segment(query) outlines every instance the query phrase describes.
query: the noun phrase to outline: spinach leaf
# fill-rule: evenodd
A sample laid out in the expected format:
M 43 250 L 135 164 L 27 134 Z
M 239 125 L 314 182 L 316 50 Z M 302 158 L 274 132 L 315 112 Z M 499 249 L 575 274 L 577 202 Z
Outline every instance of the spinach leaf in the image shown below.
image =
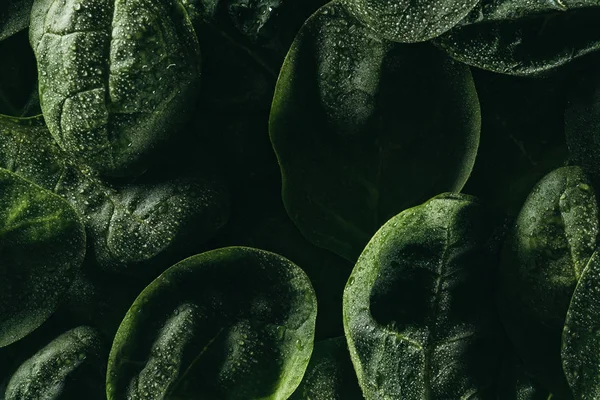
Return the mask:
M 491 215 L 471 196 L 447 193 L 437 196 L 421 205 L 406 210 L 391 219 L 373 237 L 361 255 L 347 283 L 343 300 L 344 326 L 351 356 L 365 399 L 432 399 L 487 398 L 494 392 L 500 344 L 492 292 L 494 257 L 487 247 L 494 230 Z
M 339 337 L 315 343 L 313 353 L 302 382 L 298 388 L 290 398 L 290 400 L 361 400 L 363 399 L 351 361 L 347 347 L 346 341 L 344 337 Z
M 600 310 L 600 291 L 598 283 L 600 276 L 600 256 L 597 251 L 590 257 L 573 294 L 567 313 L 562 338 L 562 365 L 569 385 L 576 399 L 595 399 L 600 397 L 600 355 L 598 351 L 600 344 L 600 328 L 599 324 Z
M 75 161 L 54 143 L 42 118 L 19 119 L 0 116 L 0 165 L 33 182 L 64 197 L 78 212 L 84 223 L 98 263 L 103 269 L 124 271 L 137 265 L 154 265 L 160 263 L 162 258 L 169 260 L 178 257 L 180 253 L 189 254 L 214 234 L 225 223 L 228 212 L 228 201 L 224 189 L 210 179 L 194 178 L 161 179 L 156 181 L 140 179 L 132 183 L 120 184 L 111 184 L 99 178 L 90 168 Z
M 35 0 L 31 15 L 30 40 L 38 62 L 39 89 L 42 109 L 51 134 L 62 149 L 97 170 L 109 175 L 131 175 L 140 171 L 149 161 L 148 156 L 176 132 L 177 123 L 184 119 L 197 92 L 200 73 L 200 51 L 195 33 L 185 10 L 178 0 L 157 1 L 89 0 Z
M 431 46 L 394 44 L 374 38 L 368 29 L 353 19 L 339 2 L 332 2 L 313 15 L 300 31 L 286 59 L 278 81 L 270 117 L 270 136 L 283 174 L 283 197 L 287 212 L 307 239 L 354 262 L 374 232 L 388 219 L 403 209 L 416 205 L 443 191 L 459 191 L 467 180 L 474 163 L 479 140 L 480 118 L 478 99 L 468 67 L 456 63 Z
M 103 388 L 105 373 L 105 358 L 101 341 L 95 330 L 86 326 L 82 326 L 73 329 L 63 334 L 51 342 L 20 366 L 7 385 L 5 400 L 23 400 L 40 399 L 51 400 L 84 398 L 94 400 L 101 400 L 103 396 Z
M 392 0 L 346 0 L 344 3 L 353 15 L 383 38 L 393 41 L 406 43 L 426 41 L 441 35 L 459 23 L 477 4 L 479 0 Z
M 572 86 L 568 96 L 567 106 L 565 112 L 565 124 L 566 142 L 568 146 L 570 155 L 574 163 L 581 166 L 596 182 L 600 177 L 600 146 L 598 140 L 598 134 L 600 127 L 600 76 L 596 70 L 600 63 L 596 59 L 595 62 L 589 64 L 589 70 L 577 75 L 576 79 L 571 82 Z
M 580 167 L 564 167 L 551 172 L 538 183 L 525 202 L 505 246 L 498 282 L 499 288 L 498 300 L 501 314 L 506 330 L 518 353 L 535 378 L 553 393 L 561 397 L 570 398 L 560 359 L 561 337 L 568 307 L 576 285 L 596 246 L 599 226 L 596 197 L 589 181 Z
M 482 0 L 463 23 L 446 34 L 436 39 L 435 43 L 456 59 L 467 64 L 496 72 L 515 75 L 536 75 L 568 63 L 577 58 L 600 49 L 600 34 L 596 28 L 600 12 L 598 2 L 594 0 L 525 1 L 515 0 Z
M 55 311 L 70 285 L 83 260 L 85 252 L 85 232 L 82 224 L 75 211 L 64 200 L 52 193 L 0 167 L 0 347 L 6 346 L 24 337 L 37 328 Z
M 126 315 L 116 335 L 109 359 L 107 390 L 108 400 L 131 399 L 146 397 L 170 399 L 209 398 L 282 400 L 288 398 L 301 381 L 312 351 L 316 311 L 316 300 L 310 281 L 300 269 L 288 260 L 273 253 L 245 247 L 231 247 L 210 251 L 187 259 L 168 269 L 142 292 Z
M 4 40 L 21 31 L 27 28 L 29 24 L 31 9 L 34 0 L 4 0 L 0 7 L 0 41 Z

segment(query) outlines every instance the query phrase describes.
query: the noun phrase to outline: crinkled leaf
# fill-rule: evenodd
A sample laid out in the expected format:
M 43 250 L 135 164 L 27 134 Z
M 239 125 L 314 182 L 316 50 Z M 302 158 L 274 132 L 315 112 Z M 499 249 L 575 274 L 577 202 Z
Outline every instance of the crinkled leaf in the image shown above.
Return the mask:
M 283 199 L 289 215 L 305 236 L 312 242 L 354 261 L 373 233 L 389 218 L 408 207 L 414 206 L 443 191 L 459 191 L 465 183 L 474 164 L 479 138 L 480 121 L 479 106 L 469 67 L 458 64 L 431 46 L 396 44 L 374 38 L 368 29 L 361 25 L 336 1 L 322 8 L 310 18 L 301 30 L 288 54 L 278 81 L 270 117 L 270 137 L 279 160 L 283 178 Z
M 27 28 L 29 24 L 31 9 L 34 0 L 4 0 L 0 6 L 0 41 L 4 40 Z
M 82 326 L 73 329 L 63 334 L 51 342 L 22 364 L 13 375 L 6 389 L 5 400 L 30 400 L 35 399 L 54 400 L 84 398 L 92 400 L 100 400 L 104 398 L 102 389 L 104 385 L 106 358 L 100 338 L 95 330 L 86 326 Z
M 133 183 L 121 185 L 112 185 L 100 179 L 88 168 L 73 160 L 54 143 L 41 118 L 19 119 L 0 116 L 0 167 L 6 168 L 31 181 L 64 197 L 82 217 L 99 264 L 106 269 L 122 269 L 132 264 L 156 262 L 159 257 L 173 258 L 179 252 L 187 254 L 212 236 L 225 223 L 228 212 L 228 201 L 224 190 L 211 180 L 181 178 L 157 181 L 141 179 Z
M 114 175 L 130 175 L 138 171 L 157 147 L 175 134 L 177 122 L 183 120 L 198 89 L 200 73 L 200 51 L 195 33 L 185 10 L 178 0 L 132 2 L 124 0 L 36 0 L 32 9 L 30 40 L 38 62 L 39 89 L 42 108 L 51 134 L 62 149 L 103 173 Z
M 600 16 L 600 4 L 595 0 L 561 0 L 553 1 L 535 0 L 531 1 L 509 0 L 483 0 L 472 12 L 462 25 L 435 40 L 435 43 L 456 59 L 467 64 L 496 72 L 515 75 L 535 75 L 560 66 L 600 48 L 600 33 L 597 28 L 597 23 Z
M 600 254 L 596 251 L 590 258 L 574 291 L 566 316 L 562 339 L 562 364 L 566 377 L 575 399 L 590 400 L 600 398 L 600 287 L 598 283 L 600 279 Z
M 564 167 L 551 172 L 537 184 L 525 202 L 514 225 L 513 231 L 506 243 L 500 271 L 498 301 L 505 328 L 519 355 L 536 379 L 552 392 L 561 397 L 570 397 L 561 366 L 560 355 L 561 336 L 568 307 L 576 285 L 596 246 L 599 226 L 596 197 L 589 181 L 580 167 Z
M 312 351 L 316 311 L 316 301 L 313 289 L 306 275 L 295 265 L 286 259 L 273 253 L 245 247 L 232 247 L 210 251 L 187 259 L 168 269 L 142 292 L 129 310 L 116 335 L 110 355 L 107 379 L 107 400 L 136 399 L 142 396 L 167 400 L 213 398 L 239 400 L 263 399 L 286 400 L 301 381 Z
M 499 355 L 498 327 L 492 293 L 495 258 L 487 247 L 494 229 L 493 219 L 473 197 L 459 194 L 441 194 L 419 206 L 405 210 L 386 223 L 373 237 L 361 255 L 347 283 L 343 300 L 344 326 L 351 356 L 365 399 L 399 399 L 403 400 L 489 398 L 494 391 Z
M 82 224 L 75 211 L 67 202 L 58 196 L 0 167 L 0 347 L 8 345 L 22 338 L 40 326 L 56 309 L 69 287 L 83 260 L 85 253 L 85 232 Z
M 426 41 L 441 35 L 457 25 L 475 7 L 479 0 L 350 0 L 345 0 L 345 3 L 352 14 L 379 35 L 384 38 L 392 41 L 405 43 L 420 42 Z
M 315 345 L 311 359 L 301 384 L 290 398 L 290 400 L 362 400 L 363 398 L 354 370 L 347 347 L 346 341 L 343 336 L 314 343 Z

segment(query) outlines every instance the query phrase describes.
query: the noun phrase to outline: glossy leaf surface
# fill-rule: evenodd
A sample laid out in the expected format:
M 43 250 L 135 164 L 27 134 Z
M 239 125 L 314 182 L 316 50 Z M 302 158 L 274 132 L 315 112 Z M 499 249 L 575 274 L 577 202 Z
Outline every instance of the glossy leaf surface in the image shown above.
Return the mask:
M 186 11 L 178 0 L 157 1 L 95 0 L 36 0 L 33 5 L 30 29 L 30 40 L 38 62 L 39 89 L 42 109 L 52 136 L 63 150 L 96 169 L 110 175 L 131 175 L 138 171 L 149 154 L 173 135 L 175 123 L 184 118 L 185 112 L 197 91 L 200 74 L 200 52 L 196 36 Z
M 81 265 L 85 254 L 85 232 L 83 226 L 74 209 L 62 198 L 0 167 L 0 347 L 6 346 L 24 337 L 40 326 L 56 309 L 64 296 Z
M 534 0 L 530 1 L 510 0 L 483 0 L 471 13 L 462 24 L 436 40 L 438 45 L 459 61 L 481 68 L 505 74 L 520 75 L 536 75 L 568 63 L 600 48 L 600 34 L 595 27 L 600 16 L 600 6 L 596 0 L 564 0 L 552 1 Z
M 136 300 L 125 317 L 116 335 L 110 355 L 107 379 L 107 395 L 109 400 L 148 398 L 179 399 L 202 398 L 213 399 L 287 399 L 301 381 L 312 351 L 316 311 L 316 301 L 313 289 L 306 275 L 290 261 L 273 253 L 245 247 L 230 247 L 211 251 L 186 259 L 167 270 L 144 290 Z
M 101 179 L 89 168 L 72 159 L 54 143 L 41 118 L 19 119 L 0 116 L 0 167 L 6 168 L 31 181 L 64 197 L 75 209 L 82 218 L 99 264 L 106 269 L 123 270 L 127 267 L 152 262 L 157 258 L 181 251 L 185 254 L 187 248 L 200 245 L 214 234 L 226 221 L 228 213 L 228 201 L 224 189 L 210 180 L 181 178 L 169 180 L 147 181 L 143 179 L 124 185 L 111 184 Z
M 270 118 L 270 137 L 279 161 L 283 178 L 283 197 L 287 212 L 303 234 L 312 242 L 354 261 L 377 229 L 387 220 L 404 209 L 416 205 L 441 192 L 461 190 L 471 172 L 478 146 L 480 123 L 479 105 L 469 68 L 456 63 L 430 45 L 402 45 L 380 40 L 351 16 L 339 2 L 333 2 L 322 8 L 305 23 L 289 52 L 279 77 Z
M 105 372 L 106 358 L 100 338 L 95 330 L 89 327 L 84 326 L 73 329 L 63 334 L 51 342 L 22 364 L 12 377 L 6 388 L 5 400 L 30 400 L 34 399 L 55 400 L 83 398 L 94 400 L 101 400 L 103 396 L 102 390 Z
M 361 255 L 348 281 L 344 294 L 344 326 L 352 360 L 364 395 L 366 399 L 437 399 L 488 398 L 495 389 L 496 370 L 499 363 L 498 328 L 494 310 L 492 286 L 495 258 L 487 248 L 493 229 L 489 215 L 474 197 L 457 194 L 441 194 L 421 205 L 404 211 L 387 222 L 373 237 Z
M 506 330 L 518 353 L 535 378 L 552 392 L 561 397 L 570 397 L 560 362 L 561 337 L 567 312 L 576 284 L 596 247 L 599 225 L 596 197 L 589 181 L 580 167 L 564 167 L 551 172 L 536 185 L 524 204 L 505 247 L 500 271 L 498 303 Z

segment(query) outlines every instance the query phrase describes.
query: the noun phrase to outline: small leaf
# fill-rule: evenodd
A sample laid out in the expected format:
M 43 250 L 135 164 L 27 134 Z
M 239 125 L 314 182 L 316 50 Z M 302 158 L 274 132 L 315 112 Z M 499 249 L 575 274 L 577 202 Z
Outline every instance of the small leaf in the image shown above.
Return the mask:
M 299 387 L 290 398 L 290 400 L 362 400 L 363 396 L 359 387 L 347 347 L 346 341 L 344 337 L 339 337 L 318 342 L 315 345 L 312 356 L 303 380 Z
M 301 381 L 312 351 L 316 312 L 316 300 L 310 281 L 300 269 L 288 260 L 273 253 L 245 247 L 231 247 L 211 251 L 189 258 L 171 267 L 147 287 L 136 300 L 125 317 L 116 335 L 110 355 L 107 379 L 107 400 L 133 399 L 142 397 L 161 398 L 166 400 L 183 399 L 234 399 L 244 400 L 261 399 L 283 400 L 288 398 Z
M 550 1 L 484 0 L 472 12 L 462 25 L 435 39 L 435 43 L 456 59 L 473 66 L 501 73 L 515 75 L 536 75 L 568 63 L 575 59 L 600 49 L 600 33 L 596 28 L 600 12 L 600 8 L 597 0 L 556 0 Z
M 347 283 L 343 300 L 344 327 L 352 360 L 364 395 L 367 400 L 382 399 L 400 399 L 404 400 L 489 398 L 495 389 L 500 344 L 492 292 L 495 256 L 487 247 L 494 230 L 493 219 L 473 197 L 459 194 L 441 194 L 419 206 L 405 210 L 386 223 L 373 237 L 361 255 Z
M 414 206 L 443 191 L 459 191 L 466 182 L 474 163 L 479 140 L 480 118 L 479 105 L 469 68 L 456 63 L 429 45 L 401 45 L 374 38 L 370 30 L 357 22 L 339 2 L 332 2 L 321 9 L 309 19 L 299 33 L 289 53 L 279 76 L 270 117 L 270 137 L 279 161 L 283 178 L 283 198 L 287 212 L 307 239 L 352 261 L 356 259 L 374 232 L 387 220 L 404 209 Z
M 85 256 L 85 232 L 82 224 L 75 211 L 60 197 L 0 167 L 0 347 L 6 346 L 22 338 L 40 326 L 57 308 L 80 267 Z

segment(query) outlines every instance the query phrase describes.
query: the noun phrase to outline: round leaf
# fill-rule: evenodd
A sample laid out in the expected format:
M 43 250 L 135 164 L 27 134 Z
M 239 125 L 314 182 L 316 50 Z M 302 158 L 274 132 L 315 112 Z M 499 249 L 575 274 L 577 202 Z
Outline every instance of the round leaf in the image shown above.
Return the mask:
M 347 283 L 343 300 L 343 315 L 345 331 L 351 356 L 365 399 L 400 399 L 404 400 L 490 398 L 494 390 L 499 358 L 499 341 L 494 309 L 492 284 L 494 256 L 488 248 L 494 230 L 489 216 L 473 197 L 457 194 L 442 194 L 421 205 L 404 211 L 387 222 L 373 237 L 361 255 Z
M 377 229 L 392 216 L 405 209 L 416 205 L 441 192 L 461 190 L 473 166 L 479 140 L 480 118 L 479 105 L 469 68 L 456 63 L 429 45 L 405 45 L 382 41 L 373 37 L 371 31 L 354 20 L 340 3 L 334 2 L 322 8 L 305 23 L 288 54 L 278 80 L 270 118 L 270 136 L 283 174 L 283 197 L 287 212 L 303 234 L 312 242 L 354 261 Z
M 110 355 L 107 379 L 107 400 L 136 399 L 140 397 L 159 397 L 166 400 L 198 398 L 257 399 L 283 400 L 288 398 L 301 381 L 312 351 L 316 312 L 316 297 L 307 276 L 290 261 L 273 253 L 245 247 L 231 247 L 210 251 L 187 259 L 168 269 L 142 292 L 129 310 L 117 332 Z

